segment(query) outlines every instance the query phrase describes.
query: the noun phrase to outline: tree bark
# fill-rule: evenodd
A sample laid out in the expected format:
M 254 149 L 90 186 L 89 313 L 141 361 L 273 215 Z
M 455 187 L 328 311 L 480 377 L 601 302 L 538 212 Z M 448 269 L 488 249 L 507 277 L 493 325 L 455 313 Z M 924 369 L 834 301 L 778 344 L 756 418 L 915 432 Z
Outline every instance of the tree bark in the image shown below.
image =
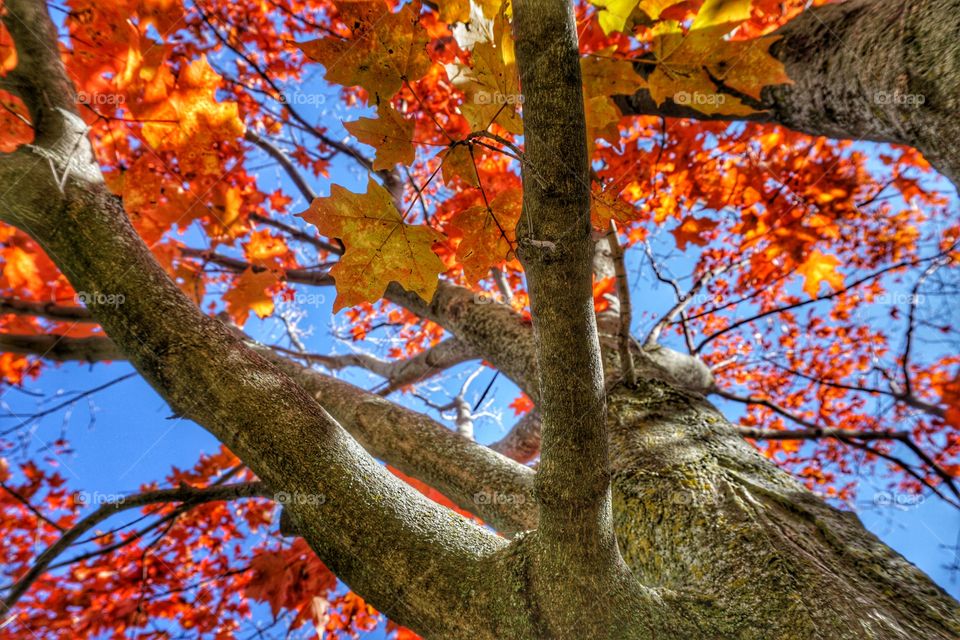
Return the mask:
M 669 101 L 658 107 L 646 90 L 616 99 L 624 114 L 651 114 L 702 119 L 738 120 L 745 119 L 778 123 L 801 132 L 829 137 L 909 145 L 919 150 L 934 167 L 955 184 L 960 180 L 960 154 L 955 143 L 960 137 L 960 121 L 955 117 L 960 107 L 960 39 L 960 0 L 849 0 L 806 10 L 776 33 L 783 39 L 773 45 L 770 52 L 784 64 L 792 84 L 765 87 L 758 108 L 764 110 L 752 117 L 708 116 Z

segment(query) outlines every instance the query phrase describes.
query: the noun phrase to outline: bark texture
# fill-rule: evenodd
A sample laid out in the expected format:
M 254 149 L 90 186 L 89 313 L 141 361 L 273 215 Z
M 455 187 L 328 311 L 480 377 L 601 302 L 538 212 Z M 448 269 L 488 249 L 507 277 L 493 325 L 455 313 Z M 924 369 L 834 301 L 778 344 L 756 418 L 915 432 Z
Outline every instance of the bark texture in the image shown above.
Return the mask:
M 829 137 L 903 144 L 917 148 L 938 171 L 955 183 L 960 177 L 960 155 L 955 144 L 960 137 L 960 124 L 955 115 L 960 107 L 960 39 L 960 3 L 956 0 L 850 0 L 807 10 L 776 32 L 783 38 L 772 46 L 771 53 L 784 63 L 792 84 L 764 88 L 759 108 L 766 111 L 748 119 L 778 123 L 802 132 Z M 617 101 L 625 114 L 652 114 L 703 119 L 742 119 L 720 116 L 707 117 L 693 109 L 669 101 L 659 107 L 645 89 L 632 96 L 620 96 Z

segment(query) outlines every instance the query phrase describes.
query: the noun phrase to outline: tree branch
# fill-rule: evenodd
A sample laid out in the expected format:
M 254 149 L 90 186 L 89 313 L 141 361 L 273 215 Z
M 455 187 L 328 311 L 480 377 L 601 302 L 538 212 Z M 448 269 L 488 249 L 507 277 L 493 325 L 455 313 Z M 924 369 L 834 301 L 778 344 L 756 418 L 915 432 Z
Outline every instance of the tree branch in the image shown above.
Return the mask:
M 670 101 L 658 106 L 645 88 L 632 96 L 618 96 L 616 100 L 623 113 L 695 118 L 705 120 L 747 120 L 778 123 L 802 132 L 830 137 L 908 145 L 920 150 L 928 161 L 955 184 L 960 178 L 960 157 L 954 145 L 960 137 L 960 124 L 954 116 L 960 107 L 960 97 L 955 90 L 960 74 L 960 48 L 954 35 L 960 31 L 960 4 L 955 0 L 851 0 L 808 9 L 776 32 L 782 38 L 771 47 L 771 54 L 784 64 L 791 84 L 764 87 L 758 108 L 764 111 L 747 116 L 709 116 Z
M 949 489 L 956 499 L 960 499 L 960 488 L 953 477 L 916 444 L 907 431 L 866 431 L 821 427 L 794 414 L 767 399 L 752 397 L 742 397 L 723 390 L 716 390 L 718 395 L 733 401 L 766 407 L 786 418 L 804 427 L 804 430 L 780 431 L 738 427 L 738 431 L 742 436 L 755 439 L 788 440 L 835 438 L 853 446 L 859 447 L 893 462 L 939 496 L 954 506 L 960 508 L 960 503 L 945 496 L 937 488 L 921 475 L 915 472 L 912 467 L 896 457 L 872 448 L 863 447 L 858 441 L 881 440 L 894 440 L 900 442 L 914 453 Z
M 385 386 L 378 394 L 385 396 L 402 387 L 413 384 L 435 375 L 451 367 L 478 357 L 473 351 L 457 338 L 450 338 L 407 359 L 388 361 L 367 354 L 357 353 L 338 355 L 304 354 L 295 354 L 308 361 L 321 364 L 331 370 L 337 370 L 349 367 L 359 367 L 385 378 Z
M 126 359 L 123 355 L 109 339 L 99 336 L 75 338 L 52 334 L 42 335 L 0 334 L 0 351 L 28 355 L 36 355 L 50 360 L 62 362 L 70 361 L 95 362 Z
M 261 497 L 269 498 L 273 497 L 262 482 L 247 482 L 200 488 L 184 486 L 174 489 L 165 489 L 143 492 L 104 504 L 63 533 L 59 539 L 44 550 L 36 559 L 30 569 L 12 585 L 2 604 L 5 611 L 10 611 L 36 580 L 43 575 L 58 556 L 75 543 L 87 532 L 95 528 L 98 524 L 119 513 L 128 510 L 152 504 L 178 502 L 191 506 L 208 503 L 242 498 Z
M 542 434 L 541 456 L 535 484 L 541 514 L 531 561 L 531 589 L 538 594 L 538 611 L 551 637 L 577 627 L 578 611 L 588 610 L 608 625 L 612 638 L 633 629 L 627 615 L 611 614 L 599 605 L 598 598 L 610 595 L 609 581 L 620 581 L 622 564 L 612 526 L 608 437 L 605 415 L 605 386 L 592 289 L 594 247 L 590 218 L 590 172 L 576 30 L 572 4 L 565 0 L 519 0 L 513 4 L 516 60 L 523 94 L 524 161 L 522 165 L 523 209 L 517 229 L 518 254 L 526 274 L 534 328 Z M 561 575 L 575 580 L 579 587 L 574 594 L 556 583 Z M 617 596 L 629 597 L 635 593 L 628 587 Z M 621 609 L 617 603 L 610 603 L 610 610 Z
M 498 441 L 490 445 L 491 449 L 505 456 L 522 463 L 527 463 L 533 460 L 539 455 L 541 443 L 541 423 L 539 414 L 534 410 L 521 417 L 507 434 Z
M 464 509 L 473 513 L 503 533 L 508 533 L 536 528 L 537 514 L 533 491 L 533 470 L 506 458 L 497 451 L 467 440 L 424 415 L 402 407 L 381 397 L 282 357 L 264 345 L 254 345 L 258 353 L 284 371 L 322 405 L 370 454 L 414 478 L 429 484 Z M 86 353 L 100 354 L 103 360 L 126 360 L 125 356 L 108 337 L 78 339 L 59 336 L 38 336 L 57 340 L 60 348 L 73 352 L 75 342 L 83 340 Z M 50 357 L 43 340 L 32 355 Z
M 54 303 L 47 303 L 21 300 L 16 298 L 2 297 L 0 301 L 0 314 L 11 314 L 25 316 L 31 316 L 62 322 L 90 323 L 95 321 L 90 313 L 86 308 L 77 306 L 67 306 Z
M 615 267 L 615 274 L 619 303 L 619 321 L 618 340 L 620 364 L 626 384 L 632 387 L 636 385 L 637 376 L 631 351 L 631 340 L 630 327 L 632 320 L 632 308 L 623 251 L 617 236 L 616 223 L 611 219 L 608 242 Z
M 248 129 L 245 134 L 245 139 L 251 142 L 261 149 L 278 162 L 291 179 L 306 200 L 308 204 L 317 197 L 316 193 L 308 183 L 303 175 L 286 154 L 280 149 L 253 131 Z
M 73 91 L 59 56 L 55 27 L 42 0 L 7 0 L 5 20 L 19 54 L 16 78 L 21 81 L 37 132 L 35 146 L 15 153 L 39 155 L 48 163 L 2 162 L 0 178 L 16 177 L 16 188 L 3 197 L 0 218 L 32 235 L 77 290 L 113 294 L 94 297 L 89 309 L 114 342 L 177 414 L 201 424 L 235 453 L 270 487 L 296 496 L 323 495 L 325 500 L 295 500 L 287 509 L 296 528 L 327 565 L 350 586 L 398 623 L 453 635 L 484 627 L 487 617 L 475 600 L 461 598 L 464 583 L 478 583 L 480 561 L 505 545 L 503 540 L 429 501 L 376 463 L 298 384 L 246 346 L 221 323 L 203 314 L 166 274 L 131 225 L 117 198 L 107 189 L 86 137 L 87 128 L 72 105 Z
M 387 287 L 385 298 L 422 318 L 436 323 L 455 335 L 464 345 L 489 362 L 513 381 L 536 402 L 539 397 L 536 374 L 536 362 L 533 350 L 533 338 L 531 325 L 508 305 L 495 302 L 484 296 L 479 296 L 467 288 L 441 281 L 433 298 L 429 303 L 393 282 Z M 182 248 L 182 254 L 204 260 L 239 273 L 251 268 L 256 271 L 264 269 L 245 261 L 202 249 Z M 302 269 L 295 269 L 286 271 L 286 279 L 290 282 L 315 286 L 334 286 L 334 281 L 328 274 Z

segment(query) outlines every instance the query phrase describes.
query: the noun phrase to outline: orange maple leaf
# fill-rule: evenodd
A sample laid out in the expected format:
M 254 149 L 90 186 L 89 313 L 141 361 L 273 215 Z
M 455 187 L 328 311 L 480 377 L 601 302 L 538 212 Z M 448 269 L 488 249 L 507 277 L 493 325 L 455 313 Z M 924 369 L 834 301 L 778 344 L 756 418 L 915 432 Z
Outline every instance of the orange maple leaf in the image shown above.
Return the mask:
M 813 298 L 818 297 L 821 282 L 827 282 L 834 291 L 839 290 L 843 285 L 843 275 L 835 270 L 841 262 L 834 255 L 824 254 L 815 249 L 797 269 L 798 273 L 804 276 L 804 283 L 803 290 Z
M 259 317 L 263 318 L 271 314 L 274 309 L 274 302 L 273 297 L 267 290 L 274 288 L 279 281 L 278 275 L 269 270 L 255 271 L 250 267 L 238 277 L 229 291 L 223 296 L 228 312 L 235 323 L 242 328 L 251 310 Z
M 718 226 L 719 222 L 711 220 L 707 218 L 698 218 L 691 216 L 686 216 L 679 226 L 671 231 L 674 236 L 678 248 L 682 251 L 686 250 L 687 244 L 691 243 L 701 247 L 706 245 L 707 241 L 703 236 L 703 234 L 712 230 Z

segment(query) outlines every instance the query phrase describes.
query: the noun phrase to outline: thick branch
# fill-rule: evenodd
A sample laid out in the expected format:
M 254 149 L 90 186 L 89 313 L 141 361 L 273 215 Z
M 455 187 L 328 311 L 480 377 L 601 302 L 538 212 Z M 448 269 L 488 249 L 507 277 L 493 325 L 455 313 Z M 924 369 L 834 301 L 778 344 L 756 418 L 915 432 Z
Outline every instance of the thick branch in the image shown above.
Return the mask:
M 960 76 L 960 44 L 955 36 L 960 30 L 960 3 L 956 0 L 850 0 L 809 9 L 776 32 L 783 38 L 772 46 L 771 53 L 783 63 L 793 84 L 765 87 L 760 108 L 767 110 L 745 119 L 775 122 L 805 133 L 830 137 L 904 144 L 917 148 L 933 166 L 955 183 L 960 179 L 960 158 L 955 145 L 960 136 L 960 123 L 955 116 L 960 107 L 960 94 L 955 90 Z M 616 98 L 624 114 L 645 114 L 695 118 L 740 120 L 744 117 L 708 116 L 670 101 L 657 106 L 646 89 L 634 95 Z
M 522 417 L 502 439 L 490 445 L 491 449 L 503 455 L 522 463 L 526 463 L 533 460 L 539 455 L 541 443 L 541 425 L 539 413 L 532 411 Z
M 572 3 L 562 0 L 521 0 L 513 4 L 517 65 L 523 90 L 524 160 L 522 164 L 523 210 L 517 229 L 519 256 L 526 272 L 533 321 L 540 393 L 539 411 L 542 418 L 542 449 L 535 485 L 541 514 L 531 561 L 531 590 L 537 594 L 538 612 L 550 637 L 562 636 L 578 626 L 582 611 L 589 611 L 609 637 L 630 637 L 639 633 L 638 616 L 643 604 L 630 600 L 637 585 L 625 577 L 612 526 L 608 437 L 606 424 L 604 376 L 592 292 L 592 266 L 594 254 L 590 217 L 590 181 L 577 35 Z M 622 591 L 610 602 L 611 583 L 626 582 Z
M 41 155 L 48 164 L 23 162 L 14 188 L 5 195 L 0 217 L 36 238 L 76 290 L 109 294 L 93 296 L 90 311 L 131 362 L 179 414 L 202 425 L 240 457 L 269 487 L 296 496 L 324 496 L 325 500 L 293 500 L 288 510 L 296 528 L 329 567 L 373 604 L 401 624 L 456 633 L 456 629 L 483 628 L 485 618 L 473 601 L 460 596 L 463 585 L 476 579 L 480 560 L 504 546 L 502 540 L 428 500 L 381 467 L 296 383 L 241 342 L 220 322 L 204 315 L 165 273 L 129 222 L 117 198 L 108 192 L 90 149 L 85 127 L 70 102 L 71 90 L 57 49 L 55 28 L 41 0 L 7 0 L 5 20 L 18 48 L 18 77 L 28 85 L 26 101 L 38 127 L 38 147 L 27 152 Z M 8 178 L 18 170 L 5 159 L 1 173 Z
M 506 459 L 507 453 L 475 443 L 453 432 L 424 415 L 402 407 L 379 396 L 279 356 L 267 348 L 257 345 L 258 352 L 285 372 L 319 402 L 371 454 L 409 476 L 429 484 L 463 508 L 475 514 L 503 533 L 507 533 L 536 528 L 537 517 L 533 489 L 533 470 Z M 108 337 L 74 338 L 59 336 L 0 336 L 0 347 L 10 338 L 24 346 L 34 345 L 35 349 L 23 352 L 54 359 L 54 352 L 47 348 L 48 341 L 56 341 L 58 349 L 88 361 L 109 360 L 126 360 L 125 356 Z M 101 356 L 81 358 L 80 354 Z
M 604 417 L 603 379 L 592 294 L 592 270 L 593 248 L 589 215 L 590 193 L 585 124 L 581 92 L 576 33 L 568 4 L 559 0 L 517 3 L 514 24 L 518 65 L 524 92 L 524 121 L 525 151 L 523 212 L 517 233 L 530 293 L 540 391 L 543 443 L 537 486 L 542 526 L 583 527 L 582 533 L 593 544 L 600 543 L 600 515 L 607 500 L 609 483 Z M 545 536 L 561 533 L 550 530 Z
M 536 528 L 536 506 L 533 494 L 534 471 L 448 429 L 424 415 L 405 408 L 369 392 L 272 354 L 264 353 L 270 359 L 302 386 L 326 409 L 372 454 L 406 474 L 434 487 L 461 507 L 477 515 L 499 530 L 507 533 Z

